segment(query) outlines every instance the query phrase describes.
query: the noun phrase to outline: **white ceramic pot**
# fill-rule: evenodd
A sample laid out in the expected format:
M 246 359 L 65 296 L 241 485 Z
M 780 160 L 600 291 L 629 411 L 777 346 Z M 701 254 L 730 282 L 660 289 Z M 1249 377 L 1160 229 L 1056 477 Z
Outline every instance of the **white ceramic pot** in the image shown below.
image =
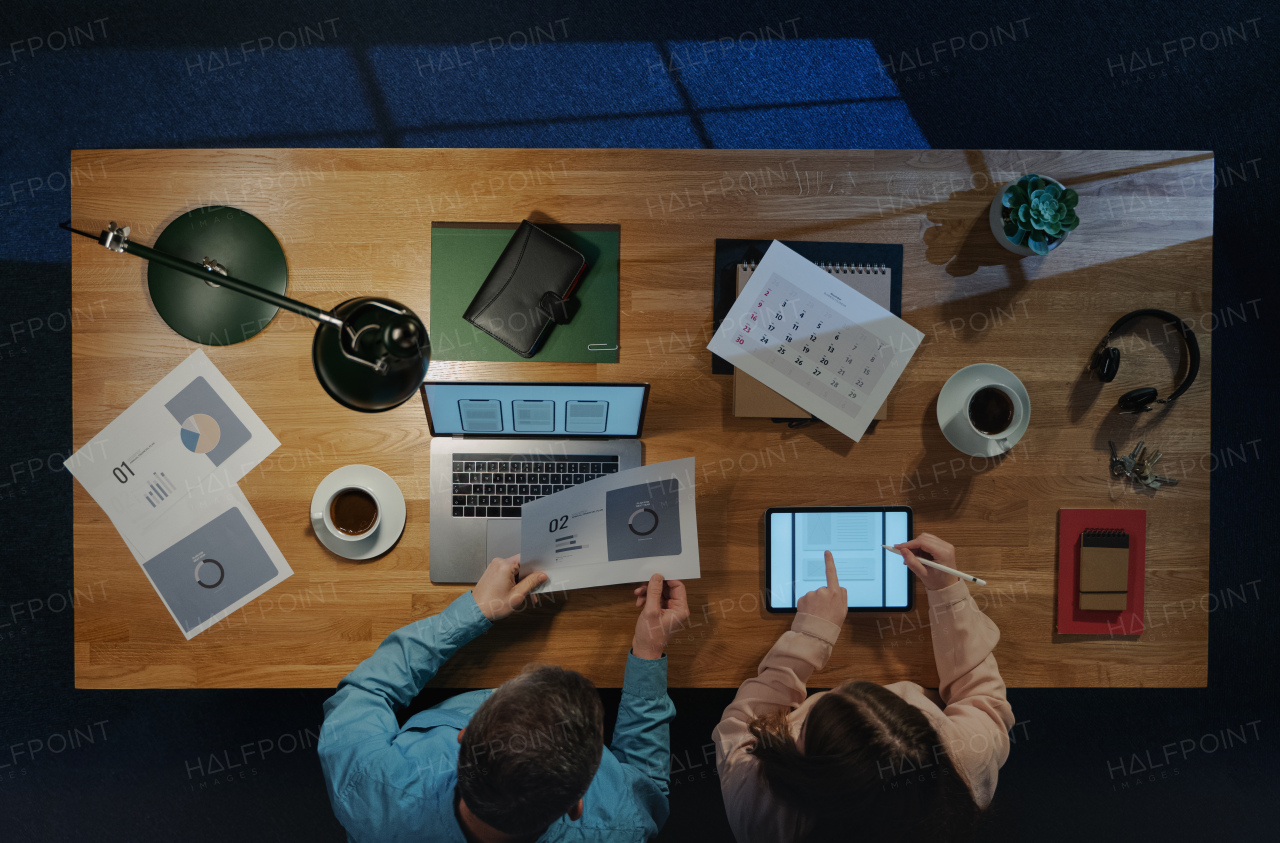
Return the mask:
M 1027 246 L 1013 243 L 1004 233 L 1002 215 L 1002 196 L 1017 182 L 1011 182 L 1003 187 L 994 197 L 989 210 L 989 221 L 992 232 L 998 242 L 1009 251 L 1022 256 L 1036 256 L 1037 254 Z M 1067 232 L 1060 237 L 1049 248 L 1050 253 L 1062 244 L 1071 232 Z M 1061 188 L 1065 189 L 1065 185 L 1050 177 L 1042 175 L 1040 177 L 1046 181 L 1056 184 Z

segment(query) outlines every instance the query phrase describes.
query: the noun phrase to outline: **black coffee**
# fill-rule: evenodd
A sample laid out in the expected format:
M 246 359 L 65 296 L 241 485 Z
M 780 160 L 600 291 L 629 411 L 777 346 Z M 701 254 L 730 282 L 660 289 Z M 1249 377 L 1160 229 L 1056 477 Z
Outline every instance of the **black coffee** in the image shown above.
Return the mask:
M 981 432 L 988 435 L 996 435 L 1002 433 L 1011 426 L 1014 416 L 1014 405 L 1010 395 L 995 387 L 986 387 L 979 390 L 970 401 L 968 409 L 969 418 L 974 427 Z
M 377 519 L 378 510 L 376 502 L 368 492 L 357 488 L 352 488 L 341 491 L 331 502 L 330 518 L 333 524 L 340 532 L 349 535 L 360 535 L 370 530 Z

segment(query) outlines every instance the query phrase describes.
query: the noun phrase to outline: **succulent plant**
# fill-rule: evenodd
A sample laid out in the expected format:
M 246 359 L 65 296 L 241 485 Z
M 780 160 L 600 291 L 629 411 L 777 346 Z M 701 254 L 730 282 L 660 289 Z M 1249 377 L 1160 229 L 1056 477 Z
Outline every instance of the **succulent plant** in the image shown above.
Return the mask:
M 1038 255 L 1046 255 L 1054 245 L 1080 224 L 1075 210 L 1079 197 L 1075 190 L 1062 187 L 1034 173 L 1023 177 L 1006 189 L 1001 198 L 1004 234 L 1016 245 L 1025 245 Z

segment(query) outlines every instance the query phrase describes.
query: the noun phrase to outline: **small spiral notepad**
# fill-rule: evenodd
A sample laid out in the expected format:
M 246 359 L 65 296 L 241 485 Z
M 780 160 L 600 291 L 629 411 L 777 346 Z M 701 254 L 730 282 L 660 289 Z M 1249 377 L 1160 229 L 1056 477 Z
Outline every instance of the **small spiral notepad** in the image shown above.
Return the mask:
M 812 263 L 779 242 L 773 242 L 707 348 L 857 442 L 923 339 L 923 334 L 868 297 L 848 286 L 836 273 L 887 273 L 887 268 L 876 265 L 838 265 L 835 272 Z

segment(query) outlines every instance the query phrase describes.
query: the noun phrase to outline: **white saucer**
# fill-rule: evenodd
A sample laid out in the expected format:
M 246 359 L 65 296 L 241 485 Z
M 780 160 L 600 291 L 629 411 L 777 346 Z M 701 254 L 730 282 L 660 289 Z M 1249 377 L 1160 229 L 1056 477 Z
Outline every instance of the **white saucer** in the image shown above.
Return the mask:
M 1008 370 L 995 364 L 982 363 L 968 366 L 956 372 L 945 384 L 938 397 L 937 418 L 944 435 L 951 444 L 965 454 L 977 457 L 994 457 L 1011 450 L 1020 440 L 1028 428 L 1030 419 L 1030 395 L 1018 377 Z M 999 441 L 986 438 L 974 431 L 967 418 L 966 400 L 979 384 L 998 383 L 1011 389 L 1022 401 L 1024 410 L 1023 417 L 1008 433 L 1006 445 L 1002 445 Z
M 310 519 L 317 537 L 324 546 L 337 555 L 354 560 L 370 559 L 389 551 L 400 538 L 405 527 L 407 510 L 404 497 L 394 480 L 376 467 L 355 464 L 342 467 L 332 472 L 318 485 L 310 506 Z M 355 541 L 348 541 L 334 536 L 324 522 L 323 507 L 335 492 L 347 485 L 362 485 L 372 490 L 378 499 L 381 515 L 380 523 L 370 535 Z

